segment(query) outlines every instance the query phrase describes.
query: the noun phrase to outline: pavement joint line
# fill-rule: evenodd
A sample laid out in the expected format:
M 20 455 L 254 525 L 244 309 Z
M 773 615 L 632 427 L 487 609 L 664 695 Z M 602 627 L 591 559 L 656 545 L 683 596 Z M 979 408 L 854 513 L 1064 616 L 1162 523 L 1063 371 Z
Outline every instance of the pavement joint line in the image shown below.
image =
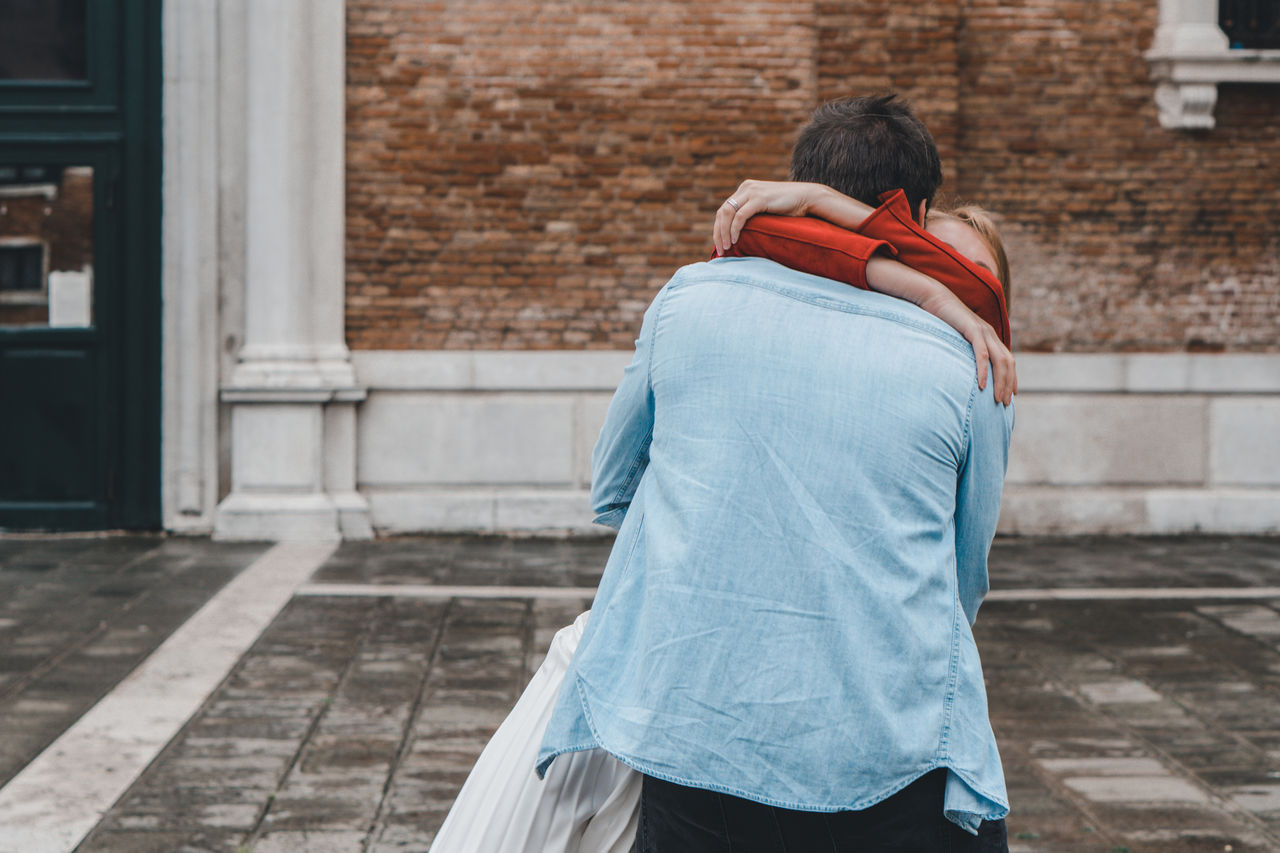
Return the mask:
M 394 756 L 388 770 L 370 827 L 363 840 L 360 853 L 368 853 L 375 842 L 376 833 L 384 826 L 383 820 L 391 793 L 397 780 L 398 775 L 412 747 L 425 703 L 442 645 L 444 636 L 454 609 L 453 601 L 445 602 L 422 674 Z
M 1204 600 L 1209 599 L 1228 600 L 1280 598 L 1280 587 L 1190 587 L 1122 588 L 1060 588 L 992 590 L 986 597 L 985 601 L 1018 601 L 1125 600 Z
M 110 627 L 109 618 L 104 618 L 95 625 L 75 636 L 59 650 L 51 654 L 25 674 L 0 688 L 0 700 L 6 700 L 17 695 L 54 669 L 69 657 L 106 632 Z M 164 544 L 160 542 L 127 560 L 93 585 L 89 591 L 79 593 L 70 600 L 61 603 L 65 609 L 72 610 L 92 594 L 124 576 L 132 569 L 162 550 Z M 121 604 L 110 614 L 110 618 L 119 617 L 153 594 L 155 588 L 147 588 Z M 195 559 L 191 557 L 184 562 L 188 563 Z
M 277 544 L 253 561 L 182 625 L 143 662 L 0 790 L 0 853 L 71 853 L 228 675 L 239 660 L 293 596 L 294 591 L 335 551 L 337 542 Z
M 582 599 L 595 597 L 597 590 L 593 587 L 501 586 L 350 583 L 311 583 L 299 587 L 295 594 L 300 596 L 369 597 L 395 597 L 433 599 L 461 598 Z M 1053 588 L 993 590 L 986 595 L 986 602 L 1075 601 L 1112 600 L 1233 600 L 1280 599 L 1280 587 L 1159 587 L 1155 588 Z
M 277 808 L 276 797 L 280 795 L 291 781 L 294 773 L 333 706 L 334 702 L 349 683 L 365 649 L 378 627 L 379 620 L 388 602 L 380 601 L 372 605 L 367 619 L 351 649 L 351 653 L 340 674 L 317 711 L 312 717 L 287 766 L 278 779 L 274 789 L 260 809 L 254 824 L 246 835 L 246 847 L 261 841 L 263 825 L 271 811 Z
M 155 593 L 156 587 L 150 587 L 143 590 L 118 606 L 108 617 L 100 620 L 97 624 L 76 636 L 62 648 L 47 657 L 24 675 L 0 688 L 0 702 L 17 695 L 50 672 L 71 656 L 107 632 L 111 626 L 111 620 L 122 616 Z M 161 543 L 127 561 L 93 586 L 92 590 L 99 590 L 163 549 Z M 92 591 L 78 594 L 70 601 L 62 603 L 64 608 L 72 609 L 91 595 Z M 185 570 L 196 558 L 192 556 L 181 561 L 180 568 Z
M 53 670 L 68 658 L 107 632 L 111 626 L 104 618 L 91 628 L 76 635 L 63 647 L 43 660 L 25 674 L 0 688 L 0 701 L 4 701 L 16 696 Z M 124 615 L 139 602 L 150 596 L 153 590 L 149 589 L 123 604 L 111 616 L 118 617 Z
M 1202 777 L 1198 771 L 1188 766 L 1150 738 L 1146 733 L 1114 709 L 1095 703 L 1084 694 L 1079 683 L 1066 678 L 1063 673 L 1033 662 L 1032 667 L 1040 672 L 1046 681 L 1072 697 L 1093 715 L 1107 720 L 1130 740 L 1140 745 L 1145 752 L 1156 757 L 1170 773 L 1200 789 L 1219 809 L 1251 827 L 1270 841 L 1277 840 L 1266 821 L 1242 806 L 1229 796 L 1220 792 Z M 1059 778 L 1053 786 L 1061 793 L 1070 792 L 1069 796 L 1076 801 L 1077 808 L 1085 811 L 1081 804 L 1089 798 L 1082 792 L 1072 788 Z M 1196 719 L 1205 730 L 1213 730 L 1213 725 L 1198 713 L 1173 699 L 1183 712 Z M 1090 643 L 1089 650 L 1115 665 L 1119 663 Z M 1039 772 L 1049 773 L 1049 769 L 1035 761 Z M 1116 666 L 1120 673 L 1124 671 L 1122 667 Z M 1094 827 L 1099 825 L 1094 817 Z
M 303 585 L 295 593 L 300 596 L 372 597 L 396 597 L 430 599 L 469 598 L 494 599 L 500 598 L 539 599 L 562 599 L 575 600 L 594 598 L 598 590 L 594 587 L 488 586 L 472 586 L 413 584 L 332 584 L 317 583 Z

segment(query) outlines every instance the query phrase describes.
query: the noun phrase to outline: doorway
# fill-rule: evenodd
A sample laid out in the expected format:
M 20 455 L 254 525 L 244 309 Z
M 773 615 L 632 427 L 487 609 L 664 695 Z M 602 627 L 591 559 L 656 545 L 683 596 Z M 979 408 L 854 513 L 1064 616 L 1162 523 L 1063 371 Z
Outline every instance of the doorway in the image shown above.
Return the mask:
M 0 529 L 86 530 L 155 528 L 160 526 L 160 38 L 160 0 L 0 0 Z

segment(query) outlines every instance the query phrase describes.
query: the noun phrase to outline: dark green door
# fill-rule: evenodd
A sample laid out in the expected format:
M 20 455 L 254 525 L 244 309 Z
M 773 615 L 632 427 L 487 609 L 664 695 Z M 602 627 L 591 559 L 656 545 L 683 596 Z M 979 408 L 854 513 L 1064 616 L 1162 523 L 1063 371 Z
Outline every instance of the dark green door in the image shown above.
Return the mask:
M 85 529 L 157 527 L 160 522 L 159 450 L 160 316 L 159 279 L 159 174 L 160 21 L 158 0 L 0 0 L 0 529 Z

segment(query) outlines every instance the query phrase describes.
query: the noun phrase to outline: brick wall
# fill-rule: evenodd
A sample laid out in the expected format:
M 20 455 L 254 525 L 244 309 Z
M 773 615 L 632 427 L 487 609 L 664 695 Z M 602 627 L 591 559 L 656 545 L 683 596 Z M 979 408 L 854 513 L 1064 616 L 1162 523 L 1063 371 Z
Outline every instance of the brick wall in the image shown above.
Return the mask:
M 348 0 L 348 339 L 359 349 L 629 348 L 651 295 L 678 265 L 707 256 L 711 212 L 742 177 L 782 177 L 795 130 L 821 98 L 894 88 L 910 96 L 935 133 L 947 163 L 945 194 L 1002 213 L 1014 269 L 1013 328 L 1023 350 L 1280 350 L 1280 193 L 1280 87 L 1221 86 L 1217 130 L 1178 134 L 1158 127 L 1143 51 L 1155 27 L 1155 0 L 1120 0 L 1104 5 L 1065 0 L 903 2 L 645 2 Z
M 919 114 L 925 118 L 944 160 L 944 185 L 954 185 L 956 174 L 959 112 L 958 67 L 961 6 L 959 0 L 905 3 L 895 0 L 843 0 L 814 4 L 818 41 L 815 59 L 818 77 L 818 102 L 854 94 L 894 91 L 908 97 Z
M 1280 176 L 1280 86 L 1221 86 L 1213 132 L 1172 132 L 1159 128 L 1146 63 L 1141 59 L 1156 25 L 1157 3 L 1144 0 L 1117 0 L 1104 6 L 1080 0 L 971 0 L 966 6 L 961 48 L 959 193 L 1003 213 L 1014 267 L 1014 332 L 1023 348 L 1042 350 L 1277 350 L 1280 339 Z
M 426 4 L 417 0 L 351 0 L 348 4 L 348 337 L 358 348 L 629 348 L 651 295 L 677 266 L 709 256 L 711 212 L 742 176 L 783 174 L 794 131 L 814 104 L 812 17 L 807 5 L 791 2 L 619 3 L 494 0 Z

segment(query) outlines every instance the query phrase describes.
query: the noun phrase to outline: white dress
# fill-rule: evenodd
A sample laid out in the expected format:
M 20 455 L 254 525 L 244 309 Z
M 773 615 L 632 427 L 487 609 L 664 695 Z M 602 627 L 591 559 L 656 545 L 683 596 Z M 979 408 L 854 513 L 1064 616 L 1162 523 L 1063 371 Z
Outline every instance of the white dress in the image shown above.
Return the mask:
M 535 773 L 536 755 L 570 662 L 589 616 L 589 611 L 555 634 L 546 658 L 513 709 L 482 752 L 433 842 L 430 853 L 630 853 L 635 840 L 642 776 L 600 749 L 561 754 L 551 765 L 542 781 Z

